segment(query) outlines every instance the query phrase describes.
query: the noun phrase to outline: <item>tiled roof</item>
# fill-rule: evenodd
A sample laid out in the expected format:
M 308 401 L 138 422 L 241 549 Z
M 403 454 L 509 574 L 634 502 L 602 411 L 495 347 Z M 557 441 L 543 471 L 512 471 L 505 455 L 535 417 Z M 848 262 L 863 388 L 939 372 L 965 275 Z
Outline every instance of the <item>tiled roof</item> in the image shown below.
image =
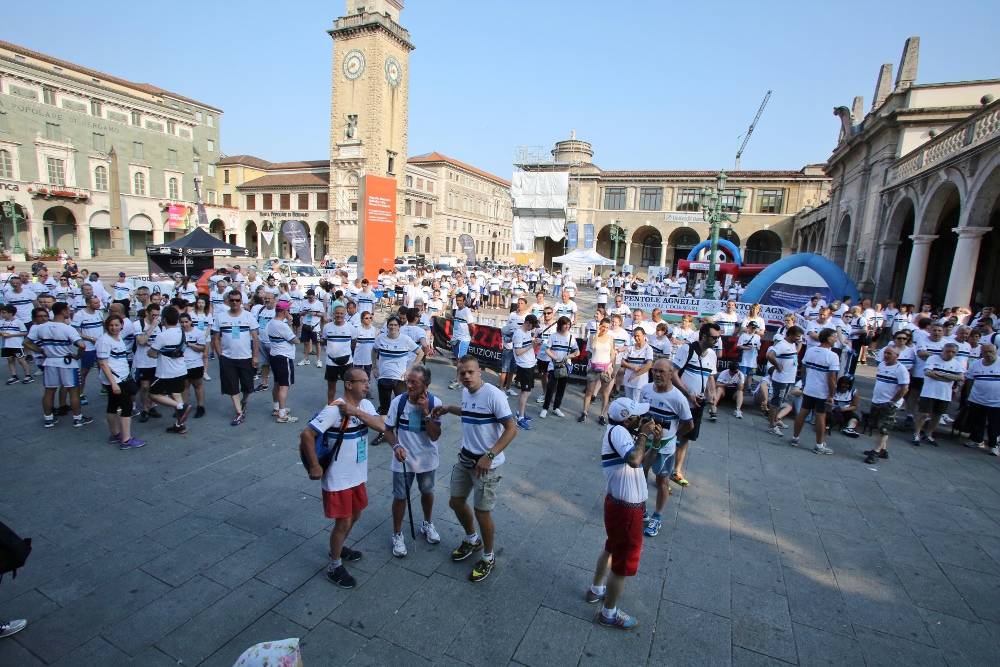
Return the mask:
M 265 170 L 300 169 L 329 168 L 330 160 L 324 160 L 298 161 L 286 162 L 272 162 L 250 155 L 235 155 L 222 158 L 217 164 L 220 165 L 243 165 Z
M 193 104 L 222 113 L 221 109 L 158 87 L 152 84 L 134 82 L 41 53 L 0 39 L 0 49 L 4 49 L 60 67 L 74 70 L 91 77 L 127 87 L 153 95 L 168 96 L 175 99 Z
M 246 182 L 236 187 L 238 190 L 264 188 L 303 187 L 327 187 L 329 183 L 329 172 L 324 173 L 269 174 Z
M 445 163 L 458 168 L 466 170 L 495 183 L 509 188 L 511 185 L 510 181 L 460 161 L 437 152 L 433 152 L 425 154 L 409 157 L 408 162 L 412 164 L 424 164 Z
M 603 171 L 598 174 L 603 178 L 632 178 L 643 177 L 666 178 L 715 178 L 719 172 L 715 170 L 705 170 L 701 171 L 681 170 L 674 171 L 670 170 L 658 171 L 630 170 L 626 171 Z M 802 170 L 743 170 L 741 171 L 726 171 L 727 177 L 732 178 L 750 179 L 761 178 L 800 178 L 805 176 Z

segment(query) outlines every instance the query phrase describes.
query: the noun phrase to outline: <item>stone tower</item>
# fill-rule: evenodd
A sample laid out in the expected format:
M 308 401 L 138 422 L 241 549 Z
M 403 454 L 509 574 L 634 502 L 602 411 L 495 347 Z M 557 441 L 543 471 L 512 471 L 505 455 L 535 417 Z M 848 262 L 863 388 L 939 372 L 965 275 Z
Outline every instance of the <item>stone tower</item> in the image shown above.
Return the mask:
M 396 177 L 400 190 L 407 154 L 409 55 L 413 48 L 408 31 L 398 23 L 404 0 L 346 0 L 346 15 L 336 20 L 329 34 L 333 38 L 332 95 L 330 131 L 331 171 L 329 189 L 330 249 L 334 259 L 358 253 L 358 180 L 366 174 Z

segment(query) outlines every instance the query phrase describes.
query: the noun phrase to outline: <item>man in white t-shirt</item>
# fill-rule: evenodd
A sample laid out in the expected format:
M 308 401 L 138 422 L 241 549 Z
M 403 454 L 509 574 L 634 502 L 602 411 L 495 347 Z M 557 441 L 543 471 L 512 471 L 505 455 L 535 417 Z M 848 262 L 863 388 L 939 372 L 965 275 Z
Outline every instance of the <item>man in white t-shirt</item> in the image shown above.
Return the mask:
M 673 356 L 672 363 L 675 368 L 676 380 L 675 385 L 688 400 L 693 422 L 692 429 L 678 438 L 675 470 L 671 477 L 673 481 L 682 486 L 688 486 L 690 482 L 683 476 L 683 466 L 686 460 L 687 443 L 698 439 L 703 412 L 706 405 L 710 406 L 710 418 L 714 419 L 715 407 L 713 400 L 716 393 L 715 382 L 717 359 L 714 349 L 716 342 L 721 338 L 721 329 L 717 323 L 704 323 L 699 330 L 698 341 L 680 346 Z
M 905 367 L 898 361 L 898 350 L 891 345 L 882 350 L 882 359 L 876 371 L 876 381 L 873 391 L 868 421 L 870 428 L 877 428 L 879 432 L 879 444 L 875 449 L 864 452 L 866 456 L 865 463 L 869 465 L 876 463 L 878 459 L 888 459 L 887 447 L 890 430 L 894 427 L 897 407 L 901 405 L 909 386 L 909 374 Z
M 749 391 L 753 377 L 758 365 L 758 355 L 761 345 L 761 337 L 758 331 L 757 321 L 749 320 L 746 325 L 746 330 L 739 335 L 736 347 L 739 351 L 740 355 L 739 363 L 740 369 L 745 379 L 744 390 Z
M 796 381 L 798 368 L 798 352 L 803 331 L 801 327 L 794 325 L 790 325 L 785 329 L 780 340 L 775 336 L 775 341 L 766 354 L 767 361 L 774 367 L 770 377 L 770 391 L 768 416 L 770 424 L 770 432 L 779 437 L 783 436 L 778 415 L 789 391 Z
M 736 310 L 736 305 L 734 300 L 726 301 L 725 310 L 716 314 L 713 321 L 719 325 L 721 329 L 722 336 L 733 336 L 737 334 L 739 327 L 739 316 Z
M 396 444 L 395 433 L 387 430 L 382 418 L 378 416 L 375 407 L 367 398 L 369 383 L 367 374 L 361 368 L 351 368 L 345 378 L 345 392 L 342 398 L 325 406 L 309 423 L 300 435 L 300 457 L 312 480 L 322 480 L 322 494 L 325 517 L 335 520 L 329 539 L 329 559 L 325 576 L 333 583 L 343 588 L 354 588 L 356 581 L 343 566 L 343 561 L 355 562 L 362 557 L 362 553 L 345 546 L 346 538 L 368 504 L 368 497 L 366 485 L 368 474 L 368 430 L 372 429 L 381 434 L 392 447 Z
M 840 358 L 831 350 L 837 335 L 832 328 L 823 328 L 817 335 L 818 345 L 807 350 L 802 361 L 806 373 L 803 389 L 802 407 L 796 415 L 791 446 L 798 446 L 800 436 L 807 414 L 812 410 L 815 414 L 815 425 L 816 442 L 814 453 L 832 455 L 834 451 L 825 445 L 827 412 L 833 407 L 837 378 L 840 367 Z
M 595 622 L 604 626 L 628 631 L 639 624 L 636 619 L 617 608 L 617 601 L 623 590 L 626 577 L 631 577 L 637 573 L 642 551 L 644 506 L 648 495 L 645 471 L 641 468 L 649 444 L 659 442 L 663 428 L 653 420 L 643 422 L 642 418 L 649 410 L 649 404 L 641 404 L 626 398 L 618 398 L 610 405 L 608 411 L 610 422 L 602 437 L 601 463 L 605 478 L 604 523 L 607 537 L 594 574 L 592 584 L 585 593 L 585 600 L 589 603 L 603 602 L 602 608 L 595 617 Z
M 734 416 L 742 420 L 742 406 L 744 398 L 744 386 L 746 377 L 737 362 L 733 361 L 723 371 L 716 376 L 715 381 L 717 390 L 713 401 L 716 407 L 724 398 L 733 398 L 735 405 Z
M 213 348 L 219 359 L 220 373 L 220 382 L 222 393 L 230 397 L 235 411 L 235 417 L 231 422 L 231 426 L 238 426 L 244 422 L 246 417 L 245 412 L 249 396 L 253 392 L 254 372 L 259 357 L 258 320 L 242 308 L 242 296 L 238 290 L 232 290 L 227 295 L 228 309 L 213 310 L 215 316 L 212 327 L 212 338 Z
M 966 377 L 972 383 L 968 396 L 968 420 L 971 446 L 988 449 L 993 456 L 1000 456 L 1000 364 L 997 357 L 997 346 L 987 343 L 981 345 L 981 357 L 971 363 Z M 986 436 L 984 440 L 984 428 Z
M 965 367 L 962 361 L 957 357 L 958 345 L 952 341 L 944 344 L 939 354 L 928 358 L 922 369 L 924 379 L 918 404 L 919 413 L 915 420 L 914 434 L 911 443 L 918 446 L 923 438 L 934 447 L 938 445 L 933 436 L 942 415 L 947 413 L 952 400 L 956 384 L 965 381 Z M 941 328 L 936 324 L 935 329 Z
M 173 306 L 168 306 L 161 311 L 161 328 L 154 339 L 148 344 L 147 355 L 156 360 L 155 380 L 149 386 L 150 399 L 158 404 L 174 409 L 174 424 L 166 430 L 171 433 L 183 434 L 187 432 L 186 422 L 191 409 L 190 404 L 186 404 L 183 399 L 187 370 L 184 358 L 185 336 L 179 325 L 179 311 Z
M 397 442 L 393 447 L 393 457 L 391 462 L 393 499 L 392 506 L 392 547 L 394 557 L 405 557 L 407 553 L 402 527 L 407 499 L 412 485 L 415 480 L 420 493 L 423 515 L 420 530 L 429 544 L 439 544 L 440 536 L 433 525 L 432 516 L 434 497 L 435 474 L 440 462 L 437 442 L 441 434 L 441 419 L 431 417 L 434 408 L 442 404 L 440 399 L 430 394 L 431 371 L 427 366 L 415 365 L 407 372 L 405 380 L 407 391 L 393 398 L 385 418 L 386 429 L 395 430 Z
M 450 555 L 454 562 L 463 561 L 481 548 L 484 552 L 470 574 L 470 581 L 477 582 L 487 578 L 495 565 L 494 544 L 495 526 L 491 514 L 495 506 L 500 480 L 499 468 L 505 460 L 504 451 L 517 434 L 517 427 L 505 394 L 498 388 L 483 381 L 480 365 L 474 357 L 466 356 L 459 360 L 457 372 L 463 388 L 461 405 L 439 406 L 432 411 L 432 418 L 439 418 L 445 414 L 460 416 L 462 420 L 462 447 L 451 473 L 450 488 L 450 505 L 465 532 L 462 542 Z M 467 502 L 469 494 L 473 495 L 474 514 Z M 482 537 L 476 532 L 474 520 L 478 523 Z

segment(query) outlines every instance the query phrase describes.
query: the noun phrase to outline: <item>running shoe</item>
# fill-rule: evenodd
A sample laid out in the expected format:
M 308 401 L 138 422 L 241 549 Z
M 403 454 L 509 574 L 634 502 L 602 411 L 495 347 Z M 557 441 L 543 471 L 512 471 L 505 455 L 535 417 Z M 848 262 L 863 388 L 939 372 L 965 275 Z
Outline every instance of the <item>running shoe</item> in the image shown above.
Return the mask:
M 231 426 L 235 427 L 241 425 L 245 420 L 245 412 L 241 412 L 237 414 L 231 422 Z
M 448 388 L 453 390 L 457 389 L 462 386 L 461 383 L 456 380 L 449 383 Z
M 149 415 L 147 411 L 140 411 L 138 415 L 138 420 L 142 423 L 147 423 L 149 420 Z
M 317 359 L 316 363 L 316 367 L 319 368 L 323 368 L 323 363 L 319 360 Z
M 9 386 L 12 385 L 16 384 L 21 381 L 18 376 L 11 376 L 6 382 L 5 384 Z
M 1000 456 L 1000 445 L 994 445 L 994 446 L 990 448 L 990 454 L 994 456 Z
M 432 522 L 422 521 L 420 529 L 420 532 L 425 535 L 427 542 L 431 544 L 440 544 L 441 538 L 438 532 Z
M 577 419 L 578 424 L 579 423 L 583 423 L 587 421 L 587 415 L 586 413 L 582 413 Z
M 145 446 L 146 441 L 132 437 L 127 441 L 120 443 L 119 448 L 120 450 L 135 449 Z
M 614 617 L 609 619 L 603 614 L 603 610 L 597 612 L 596 619 L 597 623 L 602 626 L 622 630 L 630 630 L 636 627 L 639 623 L 636 619 L 621 611 L 617 611 Z
M 599 594 L 594 592 L 589 586 L 585 593 L 584 598 L 587 603 L 592 604 L 602 601 L 606 595 L 603 593 Z
M 297 363 L 297 366 L 306 366 L 310 363 L 307 359 L 303 359 Z
M 73 427 L 77 428 L 94 423 L 94 419 L 86 415 L 82 415 L 82 416 L 78 418 L 74 417 L 73 422 Z
M 645 536 L 649 537 L 653 537 L 657 536 L 660 530 L 662 523 L 660 519 L 650 518 L 646 524 L 643 532 Z
M 817 454 L 830 455 L 834 454 L 834 451 L 828 447 L 827 447 L 825 443 L 820 443 L 814 446 L 813 452 Z
M 915 446 L 920 446 L 921 441 L 921 437 L 920 434 L 914 434 L 911 439 L 911 444 Z
M 540 405 L 544 404 L 544 395 L 539 395 L 535 400 L 536 403 Z
M 402 558 L 407 555 L 407 550 L 402 533 L 394 533 L 391 538 L 392 550 L 393 557 Z
M 853 438 L 857 438 L 861 435 L 853 428 L 848 427 L 843 429 L 842 428 L 842 433 L 848 437 Z
M 773 426 L 769 429 L 770 433 L 778 437 L 783 437 L 783 431 L 777 425 Z
M 183 409 L 179 410 L 175 410 L 174 417 L 175 423 L 181 425 L 185 424 L 191 411 L 192 407 L 190 404 L 185 404 Z
M 473 554 L 474 552 L 482 550 L 483 544 L 481 540 L 474 544 L 463 540 L 460 544 L 451 554 L 452 561 L 457 562 L 464 560 Z
M 47 418 L 44 420 L 43 427 L 47 429 L 53 428 L 58 422 L 58 419 L 54 418 Z
M 331 571 L 328 567 L 326 571 L 326 576 L 328 580 L 340 587 L 346 589 L 351 589 L 355 587 L 357 583 L 353 576 L 351 576 L 343 565 L 341 565 Z
M 540 411 L 539 416 L 540 419 L 544 419 L 547 418 L 548 412 L 546 409 L 544 409 Z
M 121 433 L 115 434 L 109 436 L 108 440 L 108 444 L 116 445 L 121 443 Z
M 12 620 L 0 622 L 0 638 L 5 638 L 23 630 L 27 625 L 27 621 L 23 619 L 14 619 Z
M 868 465 L 874 465 L 877 461 L 877 456 L 873 453 L 868 454 L 864 460 L 864 463 Z
M 206 381 L 211 381 L 212 379 L 208 372 L 205 372 L 203 378 Z
M 299 417 L 288 414 L 284 416 L 279 415 L 276 419 L 276 422 L 282 424 L 291 423 L 295 423 L 299 421 Z
M 521 418 L 516 421 L 518 428 L 524 430 L 532 430 L 532 426 L 530 421 L 526 418 Z
M 21 381 L 22 384 L 30 384 L 36 381 L 32 375 L 26 375 Z
M 470 581 L 474 582 L 478 582 L 482 581 L 488 577 L 495 565 L 497 559 L 488 560 L 485 558 L 481 558 L 474 567 L 469 576 Z
M 954 423 L 955 420 L 947 414 L 945 414 L 941 416 L 940 420 L 942 424 L 946 425 Z
M 743 418 L 743 414 L 741 410 L 740 409 L 736 409 L 735 411 L 734 409 L 734 414 L 737 418 L 741 419 Z
M 516 397 L 520 394 L 513 388 L 508 388 L 506 393 L 510 396 L 512 397 Z
M 793 436 L 790 440 L 789 442 L 790 446 L 794 447 L 798 447 L 800 443 L 799 436 Z
M 607 425 L 607 419 L 604 415 L 600 415 L 598 418 L 598 424 L 602 426 Z
M 188 429 L 185 425 L 181 424 L 175 424 L 166 428 L 166 432 L 174 434 L 182 435 L 186 434 Z
M 556 408 L 553 410 L 553 414 L 558 417 L 563 418 L 566 416 L 564 412 L 562 412 L 560 408 Z
M 717 412 L 715 411 L 709 411 L 708 417 L 709 421 L 714 422 L 716 422 L 718 418 L 717 416 Z
M 81 406 L 84 406 L 89 405 L 89 401 L 86 395 L 81 393 L 79 401 Z

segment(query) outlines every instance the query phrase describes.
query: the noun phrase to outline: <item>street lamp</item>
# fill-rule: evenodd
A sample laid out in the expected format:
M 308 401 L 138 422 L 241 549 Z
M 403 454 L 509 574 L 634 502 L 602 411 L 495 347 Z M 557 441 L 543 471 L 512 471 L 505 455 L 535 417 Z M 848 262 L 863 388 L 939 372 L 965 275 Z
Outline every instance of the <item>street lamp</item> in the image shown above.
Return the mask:
M 12 249 L 12 254 L 23 254 L 24 251 L 19 241 L 18 220 L 25 218 L 18 213 L 13 197 L 9 197 L 7 201 L 2 202 L 2 209 L 5 216 L 11 219 L 13 226 L 13 231 L 14 241 Z
M 613 244 L 613 258 L 614 264 L 617 270 L 618 247 L 620 242 L 624 242 L 626 239 L 626 232 L 622 227 L 618 225 L 616 221 L 609 229 L 609 237 Z
M 717 175 L 716 188 L 704 187 L 701 193 L 701 207 L 704 220 L 710 224 L 711 234 L 711 241 L 709 261 L 709 271 L 706 284 L 705 299 L 715 299 L 715 283 L 719 234 L 720 225 L 725 222 L 732 223 L 738 222 L 742 210 L 745 196 L 740 188 L 733 193 L 726 195 L 725 188 L 727 177 L 723 171 Z M 724 197 L 731 199 L 731 202 L 723 203 Z M 734 212 L 735 216 L 729 215 L 729 212 Z

